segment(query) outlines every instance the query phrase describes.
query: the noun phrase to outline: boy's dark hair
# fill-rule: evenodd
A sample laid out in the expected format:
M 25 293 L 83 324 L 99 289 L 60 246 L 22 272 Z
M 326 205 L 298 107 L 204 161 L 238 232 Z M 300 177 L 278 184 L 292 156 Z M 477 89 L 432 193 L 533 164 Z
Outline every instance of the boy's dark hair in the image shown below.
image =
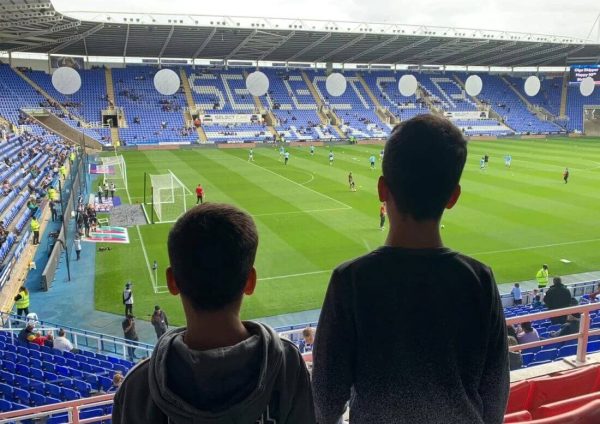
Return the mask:
M 227 204 L 205 203 L 189 210 L 178 220 L 171 230 L 168 239 L 168 250 L 173 276 L 181 293 L 190 300 L 194 309 L 212 311 L 222 309 L 241 297 L 250 271 L 254 263 L 258 242 L 258 233 L 254 222 L 250 216 L 236 207 Z
M 397 126 L 392 132 L 386 144 L 382 167 L 384 179 L 393 197 L 396 206 L 401 213 L 407 214 L 417 221 L 436 220 L 440 218 L 454 190 L 458 184 L 465 164 L 467 153 L 467 143 L 459 129 L 446 119 L 429 114 L 417 116 Z

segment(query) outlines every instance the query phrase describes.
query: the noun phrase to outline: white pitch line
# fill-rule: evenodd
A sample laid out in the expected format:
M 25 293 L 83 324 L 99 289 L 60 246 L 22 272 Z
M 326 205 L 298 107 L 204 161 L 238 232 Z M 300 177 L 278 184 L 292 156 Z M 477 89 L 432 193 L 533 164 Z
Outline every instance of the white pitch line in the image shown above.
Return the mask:
M 136 227 L 138 234 L 143 253 L 152 284 L 154 292 L 157 293 L 157 283 L 154 279 L 154 276 L 152 272 L 147 253 L 144 243 L 142 235 L 138 225 L 136 225 Z
M 283 279 L 287 278 L 303 276 L 320 274 L 332 272 L 329 270 L 322 270 L 320 271 L 307 272 L 305 273 L 291 274 L 278 276 L 263 278 L 259 278 L 258 281 L 274 280 L 279 279 Z
M 352 208 L 331 208 L 327 209 L 304 210 L 295 211 L 283 212 L 264 213 L 258 214 L 251 214 L 252 217 L 260 217 L 268 216 L 287 215 L 297 214 L 310 213 L 315 213 L 335 211 L 337 211 L 348 210 Z
M 248 162 L 245 160 L 236 156 L 232 156 L 243 162 L 251 164 L 277 176 L 296 185 L 328 199 L 337 203 L 348 209 L 352 209 L 352 207 L 340 201 L 329 196 L 307 187 L 280 174 L 269 169 L 259 165 L 253 162 Z
M 558 243 L 542 245 L 532 246 L 517 248 L 500 250 L 479 252 L 473 253 L 468 253 L 467 255 L 475 256 L 480 255 L 494 254 L 501 253 L 507 253 L 516 251 L 531 250 L 543 248 L 552 247 L 571 245 L 589 243 L 596 242 L 600 241 L 600 237 L 595 239 L 591 239 L 575 241 Z

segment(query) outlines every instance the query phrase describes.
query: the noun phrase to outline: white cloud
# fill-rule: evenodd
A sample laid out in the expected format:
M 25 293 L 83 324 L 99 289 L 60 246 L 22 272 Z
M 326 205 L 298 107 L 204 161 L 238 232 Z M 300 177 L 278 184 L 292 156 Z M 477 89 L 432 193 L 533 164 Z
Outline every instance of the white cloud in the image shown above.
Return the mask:
M 214 15 L 259 16 L 285 18 L 346 20 L 364 22 L 385 22 L 403 24 L 428 25 L 527 32 L 555 35 L 586 37 L 600 11 L 600 3 L 596 0 L 579 0 L 573 3 L 562 0 L 456 0 L 449 1 L 431 0 L 371 0 L 367 2 L 360 0 L 232 0 L 201 2 L 191 2 L 187 0 L 77 0 L 53 0 L 57 9 L 75 11 L 168 13 Z M 594 30 L 593 39 L 599 34 Z

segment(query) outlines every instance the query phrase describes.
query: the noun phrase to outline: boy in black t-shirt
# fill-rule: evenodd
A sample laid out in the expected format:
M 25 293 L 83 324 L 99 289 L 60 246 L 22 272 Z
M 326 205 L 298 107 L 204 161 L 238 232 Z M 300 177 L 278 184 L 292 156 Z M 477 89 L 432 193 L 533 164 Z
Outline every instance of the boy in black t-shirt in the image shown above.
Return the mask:
M 509 374 L 506 327 L 500 298 L 491 269 L 476 260 L 444 247 L 440 235 L 440 222 L 443 211 L 454 206 L 460 195 L 459 182 L 467 155 L 466 141 L 460 131 L 447 120 L 431 115 L 422 115 L 398 125 L 387 142 L 378 187 L 380 201 L 386 202 L 390 228 L 385 245 L 364 256 L 341 265 L 333 272 L 320 317 L 314 348 L 313 388 L 318 422 L 322 424 L 337 423 L 350 401 L 350 424 L 375 423 L 472 423 L 502 424 L 509 388 Z M 419 293 L 428 293 L 426 302 L 416 302 Z

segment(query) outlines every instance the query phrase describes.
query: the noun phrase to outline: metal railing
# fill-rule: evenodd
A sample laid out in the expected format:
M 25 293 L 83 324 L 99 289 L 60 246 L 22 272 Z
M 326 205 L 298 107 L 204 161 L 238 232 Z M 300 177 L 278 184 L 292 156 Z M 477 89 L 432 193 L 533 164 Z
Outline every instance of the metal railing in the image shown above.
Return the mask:
M 68 423 L 79 424 L 86 424 L 99 422 L 111 419 L 111 414 L 104 413 L 100 416 L 82 419 L 80 416 L 82 411 L 97 408 L 104 408 L 113 404 L 114 394 L 105 394 L 102 395 L 70 401 L 29 408 L 21 410 L 0 413 L 0 424 L 5 423 L 13 423 L 17 421 L 42 419 L 51 415 L 56 415 L 64 413 L 68 413 Z
M 129 340 L 96 332 L 60 325 L 46 321 L 38 320 L 38 326 L 40 331 L 47 332 L 57 332 L 61 327 L 66 333 L 75 348 L 93 351 L 100 353 L 123 357 L 123 359 L 128 359 L 128 350 L 132 349 L 143 352 L 142 357 L 149 357 L 154 348 L 154 345 Z M 25 318 L 16 316 L 15 314 L 6 314 L 0 314 L 2 320 L 4 331 L 8 331 L 15 337 L 14 333 L 21 330 L 29 321 Z

